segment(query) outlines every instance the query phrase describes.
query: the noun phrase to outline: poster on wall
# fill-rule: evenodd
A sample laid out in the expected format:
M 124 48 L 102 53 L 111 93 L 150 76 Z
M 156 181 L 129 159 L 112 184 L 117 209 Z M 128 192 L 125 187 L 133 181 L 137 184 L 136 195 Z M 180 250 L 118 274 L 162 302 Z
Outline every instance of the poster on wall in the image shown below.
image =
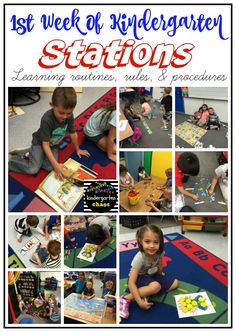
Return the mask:
M 118 3 L 107 3 L 94 0 L 88 3 L 59 3 L 54 1 L 2 3 L 4 33 L 2 46 L 4 67 L 3 87 L 4 91 L 4 174 L 5 184 L 3 260 L 11 263 L 4 270 L 4 300 L 5 314 L 3 328 L 19 327 L 21 323 L 28 327 L 51 327 L 53 323 L 61 330 L 83 323 L 93 327 L 128 328 L 140 327 L 147 328 L 162 326 L 170 328 L 187 326 L 196 327 L 231 327 L 231 277 L 227 270 L 232 268 L 231 255 L 231 184 L 232 178 L 227 175 L 231 167 L 232 135 L 232 4 L 228 3 L 141 3 L 135 4 L 128 0 Z M 45 242 L 35 242 L 35 274 L 38 281 L 32 288 L 35 298 L 24 295 L 17 287 L 17 282 L 30 272 L 20 260 L 17 249 L 37 238 L 38 231 Z M 84 218 L 84 228 L 79 232 L 73 222 L 70 228 L 63 227 L 76 215 Z M 103 304 L 98 319 L 92 316 L 98 302 Z M 191 234 L 202 231 L 206 232 L 206 238 L 199 236 L 195 243 Z M 54 233 L 64 230 L 64 240 L 59 242 Z M 90 308 L 89 303 L 93 298 L 94 306 Z M 39 248 L 43 253 L 43 257 L 38 255 Z M 185 302 L 191 307 L 187 312 Z M 152 241 L 155 248 L 148 248 Z M 47 275 L 39 269 L 47 269 Z M 79 313 L 83 306 L 83 318 Z M 219 238 L 222 245 L 219 251 Z

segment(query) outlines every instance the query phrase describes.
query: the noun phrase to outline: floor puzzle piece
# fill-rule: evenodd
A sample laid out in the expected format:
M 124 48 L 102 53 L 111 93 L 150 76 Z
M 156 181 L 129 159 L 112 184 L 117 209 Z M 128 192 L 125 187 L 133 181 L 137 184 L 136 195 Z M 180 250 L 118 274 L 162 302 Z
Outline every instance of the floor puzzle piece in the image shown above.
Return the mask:
M 20 252 L 23 256 L 24 255 L 34 247 L 40 243 L 39 239 L 35 237 L 34 237 L 30 240 L 21 248 Z
M 76 257 L 90 262 L 93 262 L 94 259 L 96 254 L 96 250 L 95 252 L 97 246 L 93 244 L 87 243 L 86 242 L 84 246 L 81 250 L 78 256 Z
M 206 130 L 186 121 L 176 126 L 175 131 L 176 136 L 180 137 L 182 139 L 192 146 L 193 146 L 206 134 L 207 130 Z
M 185 294 L 175 295 L 175 299 L 179 318 L 194 317 L 194 316 L 205 315 L 215 313 L 215 310 L 206 292 L 201 292 L 199 293 Z

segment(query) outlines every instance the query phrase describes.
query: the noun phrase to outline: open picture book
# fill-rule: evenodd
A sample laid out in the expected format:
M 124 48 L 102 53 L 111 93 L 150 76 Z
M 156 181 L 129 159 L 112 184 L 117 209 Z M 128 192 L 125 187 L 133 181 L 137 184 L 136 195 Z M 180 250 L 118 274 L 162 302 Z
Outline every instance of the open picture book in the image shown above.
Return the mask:
M 61 181 L 55 177 L 54 171 L 51 171 L 48 175 L 40 184 L 37 190 L 36 189 L 36 194 L 42 199 L 57 212 L 69 212 L 73 211 L 75 207 L 83 196 L 83 180 L 89 180 L 96 179 L 98 174 L 85 166 L 74 160 L 70 158 L 64 164 L 65 167 L 64 172 L 65 179 Z

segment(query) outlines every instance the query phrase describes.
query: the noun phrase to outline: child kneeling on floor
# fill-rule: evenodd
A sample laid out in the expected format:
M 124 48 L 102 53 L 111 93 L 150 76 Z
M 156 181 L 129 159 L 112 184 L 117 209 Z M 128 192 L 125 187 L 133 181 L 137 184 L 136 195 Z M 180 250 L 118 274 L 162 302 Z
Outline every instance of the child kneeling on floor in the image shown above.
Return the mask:
M 90 223 L 87 231 L 86 232 L 86 239 L 96 245 L 97 245 L 96 251 L 99 251 L 110 242 L 112 238 L 112 234 L 113 230 L 111 221 L 109 217 L 107 216 L 97 216 L 97 217 L 93 219 Z
M 139 252 L 135 256 L 132 261 L 128 282 L 128 289 L 129 293 L 121 297 L 119 308 L 121 318 L 128 318 L 129 314 L 129 305 L 132 300 L 136 301 L 140 308 L 146 310 L 150 309 L 153 303 L 149 301 L 149 297 L 158 293 L 162 293 L 170 291 L 178 287 L 178 280 L 172 277 L 168 277 L 162 270 L 162 257 L 164 253 L 164 242 L 162 230 L 154 225 L 145 225 L 138 230 L 136 236 L 139 248 Z

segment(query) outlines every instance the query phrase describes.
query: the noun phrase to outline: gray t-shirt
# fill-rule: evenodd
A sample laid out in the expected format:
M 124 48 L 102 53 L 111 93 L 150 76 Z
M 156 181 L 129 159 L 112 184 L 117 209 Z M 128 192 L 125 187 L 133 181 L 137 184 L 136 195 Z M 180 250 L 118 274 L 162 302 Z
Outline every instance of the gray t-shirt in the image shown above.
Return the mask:
M 228 186 L 228 178 L 226 174 L 227 174 L 228 168 L 228 163 L 221 165 L 216 168 L 215 171 L 216 176 L 220 178 L 219 181 L 222 183 L 224 183 L 224 185 Z
M 53 110 L 51 109 L 45 113 L 41 119 L 40 127 L 37 131 L 33 133 L 32 145 L 42 145 L 42 142 L 49 142 L 51 146 L 58 145 L 63 138 L 68 130 L 70 134 L 75 132 L 74 119 L 73 115 L 67 119 L 62 123 L 58 122 L 58 121 L 54 115 Z
M 84 132 L 87 136 L 92 137 L 94 137 L 104 133 L 104 132 L 109 130 L 111 126 L 117 127 L 116 126 L 116 111 L 106 111 L 102 108 L 93 113 L 89 119 L 88 120 L 84 128 Z
M 110 232 L 111 224 L 112 226 L 110 218 L 106 216 L 99 216 L 97 217 L 90 222 L 90 226 L 95 224 L 100 225 L 105 233 L 106 233 Z
M 135 255 L 131 263 L 131 269 L 134 268 L 138 270 L 140 275 L 148 274 L 149 275 L 153 275 L 157 273 L 158 271 L 158 266 L 163 255 L 163 253 L 161 254 L 158 253 L 154 255 L 153 259 L 151 262 L 147 260 L 147 259 L 144 253 L 140 251 Z

